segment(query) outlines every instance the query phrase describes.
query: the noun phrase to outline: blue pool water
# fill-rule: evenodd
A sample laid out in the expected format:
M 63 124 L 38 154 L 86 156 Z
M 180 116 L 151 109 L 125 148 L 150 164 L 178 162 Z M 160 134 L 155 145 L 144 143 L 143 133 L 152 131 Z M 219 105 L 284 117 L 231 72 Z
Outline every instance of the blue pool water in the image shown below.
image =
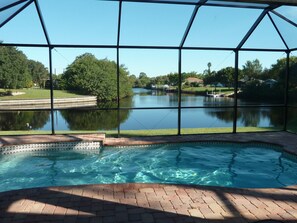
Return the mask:
M 15 189 L 46 186 L 69 185 L 137 182 L 148 183 L 162 183 L 208 185 L 244 188 L 255 188 L 280 187 L 297 184 L 297 160 L 294 156 L 289 155 L 274 147 L 254 144 L 208 143 L 186 143 L 184 144 L 171 144 L 142 147 L 127 147 L 123 148 L 111 147 L 106 147 L 100 150 L 91 152 L 67 151 L 59 151 L 31 153 L 23 153 L 0 156 L 0 191 L 5 191 Z

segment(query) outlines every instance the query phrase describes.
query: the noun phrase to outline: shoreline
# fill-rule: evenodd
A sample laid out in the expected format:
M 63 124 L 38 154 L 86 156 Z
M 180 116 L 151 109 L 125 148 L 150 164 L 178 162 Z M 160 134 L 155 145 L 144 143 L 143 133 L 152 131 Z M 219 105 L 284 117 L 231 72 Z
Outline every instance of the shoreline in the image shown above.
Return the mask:
M 51 107 L 51 99 L 19 99 L 15 100 L 0 100 L 0 110 L 17 110 L 36 109 L 50 109 Z M 56 108 L 68 108 L 87 107 L 92 107 L 97 106 L 97 97 L 95 96 L 83 96 L 85 97 L 65 98 L 58 98 L 53 100 L 55 109 Z
M 200 96 L 210 97 L 212 97 L 206 94 L 212 91 L 197 91 L 185 90 L 181 90 L 181 93 L 184 94 L 188 94 Z M 176 89 L 166 89 L 157 88 L 153 89 L 149 89 L 147 90 L 158 91 L 165 91 L 167 93 L 178 93 L 178 90 Z M 233 97 L 234 93 L 225 93 L 219 92 L 221 93 L 217 92 L 214 94 L 219 96 L 216 97 Z

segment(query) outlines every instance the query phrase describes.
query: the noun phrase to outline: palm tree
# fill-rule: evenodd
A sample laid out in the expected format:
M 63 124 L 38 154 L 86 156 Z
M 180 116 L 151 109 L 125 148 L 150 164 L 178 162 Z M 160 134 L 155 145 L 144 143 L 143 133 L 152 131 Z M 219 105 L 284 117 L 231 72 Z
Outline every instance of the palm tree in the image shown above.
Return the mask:
M 211 62 L 209 62 L 207 63 L 208 69 L 208 74 L 212 73 L 211 72 L 211 70 L 210 69 L 212 65 Z

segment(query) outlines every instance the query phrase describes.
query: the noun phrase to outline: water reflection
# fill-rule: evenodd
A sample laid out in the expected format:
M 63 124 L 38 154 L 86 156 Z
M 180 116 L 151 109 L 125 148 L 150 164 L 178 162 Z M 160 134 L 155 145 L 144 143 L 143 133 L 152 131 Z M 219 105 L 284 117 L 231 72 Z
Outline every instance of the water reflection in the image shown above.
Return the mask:
M 233 110 L 229 109 L 213 108 L 209 108 L 211 109 L 205 109 L 205 113 L 211 117 L 214 117 L 219 119 L 220 120 L 226 122 L 224 123 L 229 123 L 233 122 Z
M 118 111 L 116 110 L 105 111 L 98 110 L 100 111 L 94 111 L 74 110 L 64 110 L 60 112 L 65 121 L 69 124 L 67 126 L 69 130 L 109 130 L 116 129 L 118 126 Z M 122 122 L 126 120 L 129 116 L 129 112 L 130 111 L 126 110 L 124 112 L 120 112 L 120 122 Z
M 130 110 L 122 109 L 119 113 L 118 117 L 118 110 L 78 110 L 73 109 L 69 110 L 59 110 L 55 115 L 55 130 L 115 130 L 118 126 L 118 120 L 121 125 L 121 129 L 129 130 L 150 129 L 164 129 L 177 128 L 177 109 L 139 110 Z M 233 108 L 222 108 L 225 106 L 233 106 L 234 102 L 234 98 L 213 98 L 201 96 L 183 94 L 181 98 L 182 106 L 189 107 L 204 107 L 195 109 L 182 109 L 182 128 L 232 127 L 233 121 Z M 4 131 L 11 130 L 28 130 L 27 122 L 32 129 L 51 130 L 51 125 L 49 124 L 50 116 L 50 111 L 27 111 L 17 112 L 14 111 L 10 112 L 0 112 L 0 130 Z M 282 127 L 284 122 L 284 116 L 285 112 L 283 108 L 254 108 L 250 107 L 248 108 L 239 108 L 238 113 L 237 126 L 242 127 Z M 121 108 L 160 107 L 178 107 L 178 95 L 175 93 L 167 93 L 163 91 L 154 91 L 142 89 L 134 89 L 135 94 L 133 97 L 122 99 L 120 102 Z M 110 102 L 108 103 L 99 103 L 97 108 L 117 108 L 117 102 Z M 289 121 L 290 127 L 295 121 L 291 118 L 295 115 L 295 110 L 289 110 Z M 254 102 L 239 100 L 238 105 L 251 104 Z
M 254 108 L 239 108 L 237 113 L 237 117 L 238 125 L 244 127 L 264 127 L 262 126 L 269 127 L 282 127 L 284 122 L 284 118 L 285 110 L 282 108 L 256 107 Z M 210 116 L 217 118 L 222 121 L 226 123 L 231 123 L 233 120 L 233 109 L 215 108 L 211 108 L 209 109 L 205 109 L 205 113 Z M 233 106 L 234 102 L 234 98 L 222 97 L 213 98 L 211 97 L 204 97 L 203 102 L 203 106 L 207 107 L 211 107 L 213 106 L 218 107 L 229 106 Z M 253 101 L 238 100 L 238 104 L 243 105 L 253 104 Z
M 0 131 L 18 130 L 41 129 L 48 121 L 50 117 L 50 112 L 48 111 L 13 111 L 9 112 L 0 112 Z
M 280 128 L 283 126 L 284 120 L 284 113 L 285 113 L 284 109 L 280 108 L 240 108 L 242 109 L 238 109 L 237 116 L 238 125 L 244 127 L 275 127 Z M 210 109 L 205 109 L 205 113 L 210 116 L 213 117 L 217 118 L 222 121 L 226 123 L 231 123 L 233 120 L 233 110 L 228 109 L 212 108 Z
M 233 106 L 234 104 L 234 100 L 233 98 L 225 97 L 203 97 L 203 106 L 208 107 L 208 106 L 215 107 L 229 106 Z
M 63 118 L 67 123 L 67 128 L 70 130 L 112 130 L 118 128 L 118 116 L 119 118 L 119 122 L 122 123 L 129 118 L 130 110 L 123 110 L 119 112 L 116 110 L 94 110 L 90 111 L 86 110 L 63 110 L 59 112 Z M 106 103 L 104 106 L 99 104 L 98 107 L 105 108 L 110 107 L 108 108 L 112 108 L 116 107 L 116 102 L 111 102 L 107 105 Z M 126 98 L 122 102 L 128 107 L 132 107 L 132 98 Z

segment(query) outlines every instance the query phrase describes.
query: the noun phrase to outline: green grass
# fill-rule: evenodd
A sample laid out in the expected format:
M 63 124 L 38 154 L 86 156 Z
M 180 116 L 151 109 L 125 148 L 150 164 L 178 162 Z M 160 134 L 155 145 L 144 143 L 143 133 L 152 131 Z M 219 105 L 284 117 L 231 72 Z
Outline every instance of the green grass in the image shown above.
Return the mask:
M 30 89 L 21 89 L 13 90 L 13 92 L 23 92 L 26 94 L 14 96 L 1 96 L 0 99 L 1 100 L 28 99 L 49 99 L 50 97 L 50 90 L 48 89 L 28 88 Z M 66 98 L 81 97 L 84 95 L 80 95 L 73 93 L 71 93 L 66 91 L 58 90 L 54 90 L 54 98 Z M 4 90 L 0 88 L 0 92 L 4 92 Z
M 36 135 L 34 134 L 38 135 L 51 134 L 51 131 L 45 131 L 35 130 L 25 131 L 21 130 L 23 131 L 0 131 L 0 135 L 3 136 L 8 136 L 12 135 L 10 136 L 23 135 Z
M 160 136 L 173 135 L 177 135 L 177 129 L 158 129 L 156 130 L 121 130 L 121 136 L 129 137 L 140 136 Z M 234 128 L 185 128 L 181 129 L 181 134 L 187 135 L 188 134 L 201 134 L 222 133 L 232 133 L 233 129 Z M 277 131 L 281 129 L 273 128 L 247 127 L 243 127 L 241 128 L 237 128 L 237 132 L 254 132 L 273 131 Z M 116 136 L 117 132 L 106 131 L 106 135 L 109 136 Z
M 16 99 L 14 100 L 21 99 L 49 99 L 50 97 L 50 90 L 48 89 L 28 88 L 30 89 L 22 89 L 12 90 L 15 92 L 23 92 L 26 94 L 14 96 L 2 96 L 1 95 L 0 100 L 11 100 Z M 85 95 L 81 95 L 66 91 L 60 90 L 54 90 L 54 98 L 66 98 L 81 97 Z M 210 87 L 191 87 L 189 88 L 183 88 L 182 90 L 184 91 L 191 92 L 199 94 L 204 94 L 207 89 L 210 93 L 214 88 Z M 229 88 L 216 88 L 216 92 L 218 93 L 219 92 L 223 93 L 228 94 L 233 92 L 233 90 Z M 0 88 L 0 92 L 4 92 L 4 90 Z
M 19 131 L 0 131 L 0 135 L 5 136 L 7 136 L 12 135 L 10 136 L 19 135 L 46 135 L 51 134 L 51 131 L 43 130 L 23 130 Z M 97 134 L 101 133 L 104 134 L 104 132 L 98 131 L 68 131 L 64 130 L 66 131 L 58 131 L 54 132 L 58 135 L 59 134 Z
M 121 130 L 121 136 L 124 137 L 148 136 L 160 136 L 177 135 L 177 129 L 159 129 L 155 130 Z M 181 134 L 187 135 L 188 134 L 199 134 L 222 133 L 232 133 L 232 128 L 185 128 L 181 130 Z M 78 134 L 105 133 L 108 137 L 113 137 L 117 136 L 117 130 L 107 131 L 100 130 L 100 131 L 87 131 L 80 130 L 82 131 L 56 131 L 56 134 Z M 29 131 L 0 131 L 0 135 L 20 135 L 41 134 L 51 134 L 51 131 L 27 130 Z M 236 132 L 253 132 L 274 131 L 279 131 L 283 129 L 268 127 L 239 127 Z

